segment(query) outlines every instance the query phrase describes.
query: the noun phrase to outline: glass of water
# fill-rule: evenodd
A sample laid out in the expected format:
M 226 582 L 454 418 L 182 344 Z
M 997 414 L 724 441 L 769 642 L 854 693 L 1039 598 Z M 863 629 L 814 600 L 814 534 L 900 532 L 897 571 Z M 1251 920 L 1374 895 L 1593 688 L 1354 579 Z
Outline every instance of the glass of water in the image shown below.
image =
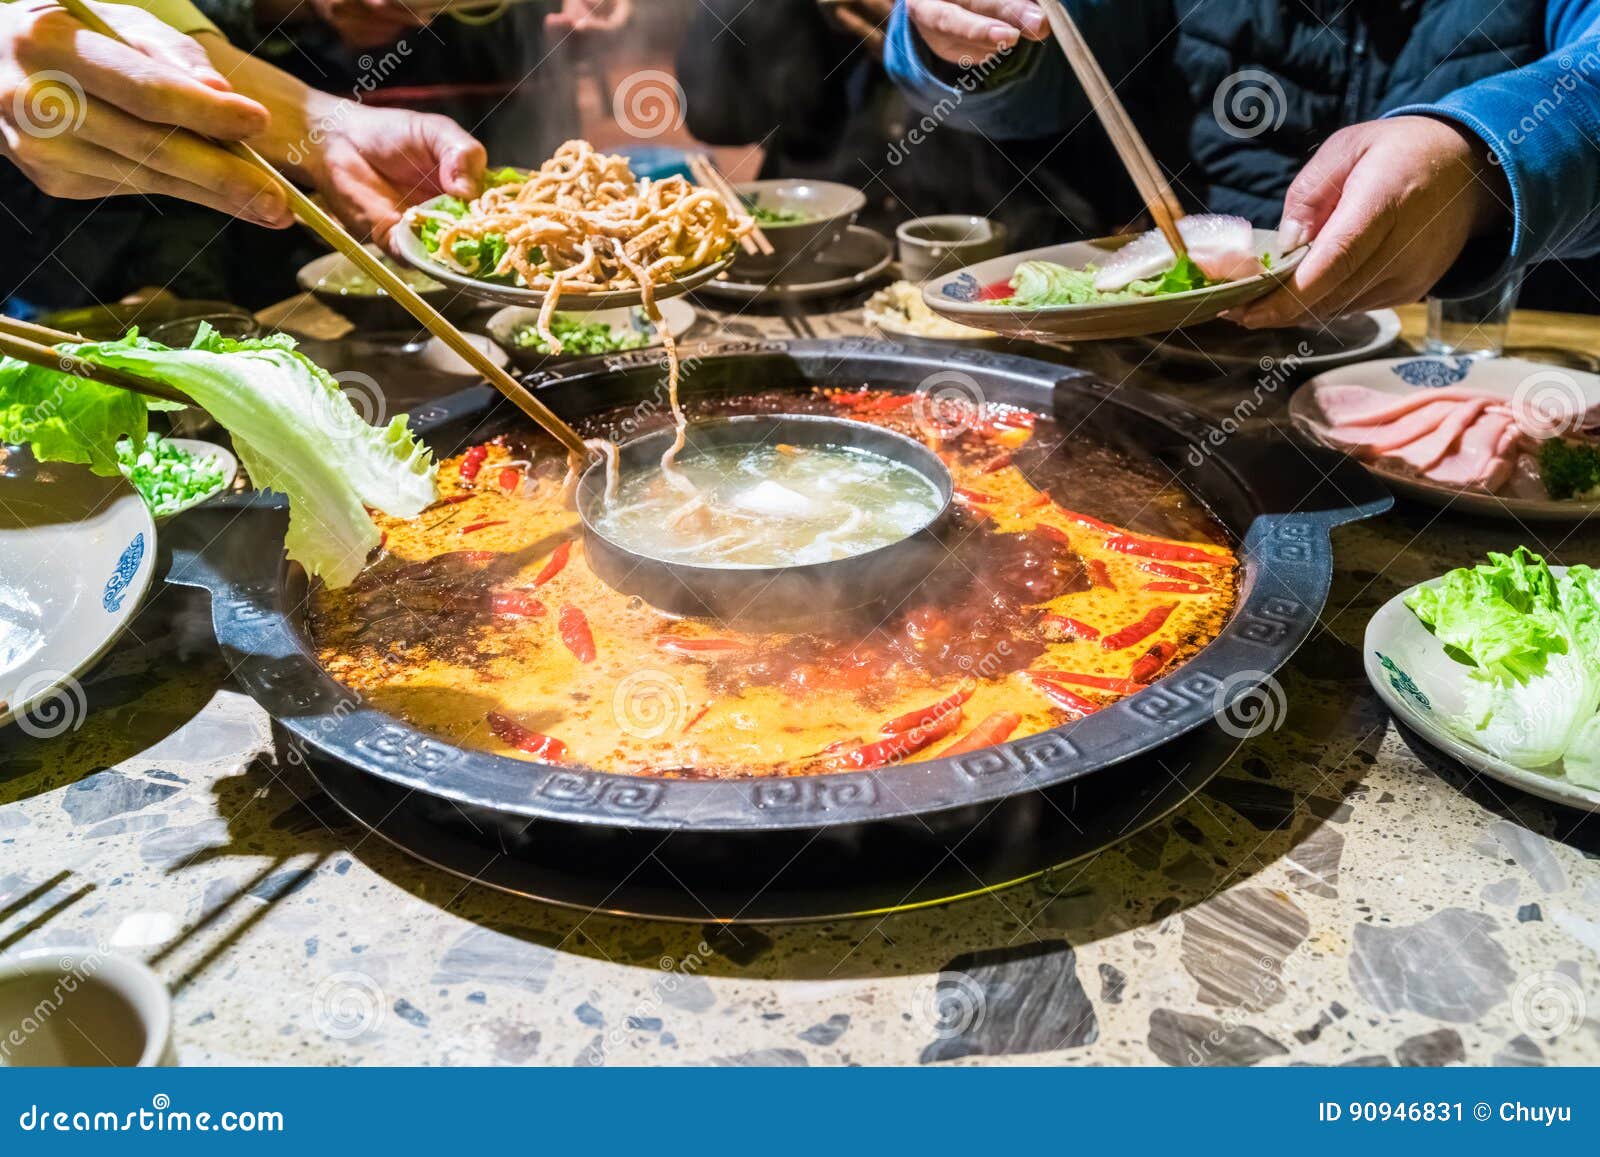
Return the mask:
M 1500 356 L 1505 349 L 1510 318 L 1520 290 L 1522 275 L 1521 270 L 1486 292 L 1469 298 L 1445 299 L 1430 296 L 1427 300 L 1428 323 L 1424 352 L 1433 355 L 1461 355 L 1483 358 Z

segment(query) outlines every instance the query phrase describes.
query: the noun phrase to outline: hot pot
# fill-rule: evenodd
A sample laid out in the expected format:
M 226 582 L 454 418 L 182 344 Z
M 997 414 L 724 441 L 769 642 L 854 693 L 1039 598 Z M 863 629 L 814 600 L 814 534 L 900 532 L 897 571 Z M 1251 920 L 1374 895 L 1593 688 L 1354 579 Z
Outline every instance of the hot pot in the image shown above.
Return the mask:
M 1287 455 L 1273 438 L 1216 435 L 1203 417 L 1170 400 L 1045 362 L 976 350 L 928 352 L 893 343 L 854 339 L 744 344 L 689 350 L 684 394 L 737 395 L 761 387 L 871 386 L 906 391 L 955 377 L 990 401 L 1030 407 L 1159 461 L 1235 535 L 1242 574 L 1238 603 L 1220 635 L 1188 662 L 1143 691 L 1072 724 L 977 752 L 869 771 L 733 780 L 655 779 L 523 761 L 451 745 L 367 705 L 319 666 L 304 625 L 306 576 L 262 541 L 281 532 L 286 512 L 257 497 L 246 515 L 223 507 L 197 511 L 177 528 L 170 580 L 210 590 L 215 633 L 239 683 L 276 719 L 288 758 L 306 760 L 335 799 L 375 829 L 426 860 L 494 885 L 575 906 L 696 920 L 769 920 L 811 918 L 921 904 L 1004 885 L 1126 837 L 1195 792 L 1238 746 L 1240 731 L 1217 720 L 1278 670 L 1313 629 L 1331 584 L 1333 527 L 1384 512 L 1393 500 L 1367 472 L 1340 455 L 1310 450 Z M 550 407 L 572 419 L 625 404 L 659 409 L 662 373 L 657 354 L 644 352 L 578 362 L 524 379 Z M 450 455 L 525 420 L 485 386 L 425 404 L 412 423 L 440 455 Z

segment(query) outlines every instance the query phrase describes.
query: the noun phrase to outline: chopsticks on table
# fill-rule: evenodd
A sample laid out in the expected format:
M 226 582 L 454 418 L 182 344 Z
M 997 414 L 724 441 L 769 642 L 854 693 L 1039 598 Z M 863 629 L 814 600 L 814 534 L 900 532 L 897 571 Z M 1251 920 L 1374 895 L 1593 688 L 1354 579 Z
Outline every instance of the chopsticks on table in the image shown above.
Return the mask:
M 586 460 L 590 452 L 579 435 L 415 292 L 399 275 L 370 253 L 342 225 L 294 185 L 252 147 L 239 141 L 217 143 L 279 185 L 296 217 L 375 282 L 434 335 L 493 386 L 579 458 Z M 92 31 L 123 43 L 122 37 L 84 4 L 84 0 L 60 0 L 61 6 Z
M 688 165 L 697 183 L 719 194 L 729 205 L 730 210 L 737 210 L 744 202 L 726 176 L 708 153 L 691 153 L 688 158 Z M 775 253 L 771 243 L 759 226 L 741 239 L 741 245 L 746 253 L 752 255 L 771 256 Z
M 0 316 L 0 352 L 18 360 L 102 384 L 132 391 L 151 398 L 188 405 L 194 404 L 189 398 L 163 383 L 149 380 L 132 373 L 96 364 L 56 350 L 54 344 L 80 342 L 82 337 Z
M 1182 206 L 1081 33 L 1061 0 L 1039 0 L 1057 40 L 1077 78 L 1089 97 L 1118 154 L 1152 216 L 1176 255 L 1181 258 L 1188 254 L 1176 222 L 1186 215 Z

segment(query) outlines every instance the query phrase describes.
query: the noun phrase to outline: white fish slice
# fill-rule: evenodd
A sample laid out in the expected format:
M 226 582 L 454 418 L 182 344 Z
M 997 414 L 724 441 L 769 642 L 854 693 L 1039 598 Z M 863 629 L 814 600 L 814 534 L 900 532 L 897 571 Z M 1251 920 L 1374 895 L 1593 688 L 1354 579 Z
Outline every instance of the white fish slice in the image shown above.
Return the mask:
M 1214 281 L 1231 281 L 1253 276 L 1262 271 L 1261 262 L 1253 247 L 1253 227 L 1245 218 L 1219 214 L 1199 214 L 1181 218 L 1176 224 L 1191 259 L 1207 278 Z M 1154 277 L 1170 269 L 1175 262 L 1173 250 L 1159 229 L 1151 230 L 1119 249 L 1104 262 L 1095 279 L 1094 288 L 1104 292 L 1116 292 L 1134 281 Z

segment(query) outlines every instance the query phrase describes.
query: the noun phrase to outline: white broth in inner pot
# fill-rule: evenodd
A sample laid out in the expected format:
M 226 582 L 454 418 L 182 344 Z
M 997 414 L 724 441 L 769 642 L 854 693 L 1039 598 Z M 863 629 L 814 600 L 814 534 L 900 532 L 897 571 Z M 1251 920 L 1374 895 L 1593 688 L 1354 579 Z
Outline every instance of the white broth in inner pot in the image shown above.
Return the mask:
M 813 564 L 865 553 L 907 538 L 931 522 L 944 503 L 938 487 L 917 469 L 873 452 L 841 445 L 776 444 L 718 446 L 678 456 L 675 469 L 692 482 L 697 494 L 673 486 L 658 468 L 625 473 L 616 495 L 594 519 L 594 529 L 624 549 L 656 560 L 733 569 Z

